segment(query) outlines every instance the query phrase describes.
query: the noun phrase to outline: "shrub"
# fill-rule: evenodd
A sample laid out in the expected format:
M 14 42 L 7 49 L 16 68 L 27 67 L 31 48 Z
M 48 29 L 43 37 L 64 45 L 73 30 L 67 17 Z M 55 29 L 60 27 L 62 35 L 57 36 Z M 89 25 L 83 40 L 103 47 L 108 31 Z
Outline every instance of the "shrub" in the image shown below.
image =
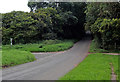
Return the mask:
M 48 45 L 46 44 L 55 44 L 63 42 L 60 40 L 55 39 L 57 40 L 46 40 L 41 43 Z
M 97 38 L 98 36 L 97 40 L 98 38 L 97 43 L 99 41 L 100 44 L 102 48 L 107 49 L 118 49 L 120 46 L 120 42 L 119 44 L 120 38 L 120 31 L 119 33 L 120 29 L 120 19 L 113 19 L 115 18 L 111 19 L 100 19 L 98 18 L 96 22 L 91 26 L 91 31 L 94 33 Z
M 54 33 L 46 33 L 48 34 L 43 34 L 42 37 L 44 40 L 48 40 L 53 39 L 51 40 L 57 39 L 57 35 Z

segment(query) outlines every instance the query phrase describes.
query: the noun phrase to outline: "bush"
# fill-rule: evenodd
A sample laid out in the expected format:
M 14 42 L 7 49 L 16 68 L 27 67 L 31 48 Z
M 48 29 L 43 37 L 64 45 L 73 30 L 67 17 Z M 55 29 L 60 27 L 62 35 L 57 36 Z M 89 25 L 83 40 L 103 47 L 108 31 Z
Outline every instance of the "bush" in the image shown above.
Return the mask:
M 20 11 L 14 11 L 10 13 L 3 14 L 3 22 L 2 27 L 3 25 L 2 29 L 3 33 L 2 41 L 3 39 L 2 43 L 5 44 L 9 44 L 10 42 L 10 38 L 13 38 L 14 43 L 26 43 L 30 41 L 32 37 L 34 37 L 36 35 L 37 27 L 34 25 L 38 22 L 32 18 L 29 13 L 24 12 Z
M 46 40 L 41 43 L 46 44 L 50 45 L 48 44 L 55 44 L 63 42 L 60 40 L 55 39 L 57 40 Z
M 119 49 L 120 45 L 119 40 L 120 42 L 120 19 L 102 19 L 98 18 L 96 22 L 91 26 L 91 31 L 94 33 L 96 37 L 95 38 L 97 37 L 97 42 L 101 43 L 100 44 L 100 47 L 104 49 Z
M 53 39 L 51 40 L 57 39 L 57 35 L 54 33 L 46 33 L 48 34 L 43 34 L 42 36 L 44 40 L 48 40 Z

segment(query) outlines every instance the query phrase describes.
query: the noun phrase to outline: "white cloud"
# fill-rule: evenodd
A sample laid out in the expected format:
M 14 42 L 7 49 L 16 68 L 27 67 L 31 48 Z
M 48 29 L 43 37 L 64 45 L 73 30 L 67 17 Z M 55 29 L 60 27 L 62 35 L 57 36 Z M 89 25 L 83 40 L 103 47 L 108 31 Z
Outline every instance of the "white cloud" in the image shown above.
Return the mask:
M 0 3 L 0 13 L 5 13 L 13 11 L 22 11 L 29 12 L 30 10 L 28 6 L 27 7 L 28 0 L 1 0 Z

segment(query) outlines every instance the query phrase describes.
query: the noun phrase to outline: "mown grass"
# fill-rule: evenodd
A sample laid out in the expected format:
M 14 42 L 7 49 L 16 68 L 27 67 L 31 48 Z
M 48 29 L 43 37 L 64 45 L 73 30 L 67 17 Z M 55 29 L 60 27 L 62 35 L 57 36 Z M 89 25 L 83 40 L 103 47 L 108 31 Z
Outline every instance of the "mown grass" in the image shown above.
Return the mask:
M 96 42 L 94 41 L 96 40 L 92 40 L 90 47 L 89 52 L 93 53 L 97 52 L 95 53 L 120 53 L 120 50 L 105 50 L 98 47 Z
M 9 50 L 11 49 L 7 50 L 2 50 L 2 67 L 7 67 L 16 65 L 25 63 L 34 61 L 35 60 L 36 60 L 34 55 L 29 52 L 25 51 L 18 50 L 14 49 Z
M 118 71 L 118 60 L 118 56 L 108 55 L 106 55 L 101 53 L 97 53 L 95 54 L 89 54 L 87 58 L 85 58 L 85 60 L 79 64 L 79 65 L 64 76 L 61 78 L 59 79 L 62 80 L 110 80 L 111 78 L 111 68 L 110 63 L 112 63 L 114 67 L 114 71 L 118 76 L 118 72 L 119 72 L 120 75 L 120 71 Z
M 13 44 L 12 49 L 16 49 L 21 50 L 33 52 L 53 52 L 66 50 L 72 47 L 75 41 L 73 40 L 62 40 L 64 41 L 58 40 L 47 40 L 45 41 L 41 41 L 40 43 L 26 44 L 22 44 L 14 45 Z M 11 46 L 9 45 L 5 45 L 1 48 L 3 48 L 3 50 L 7 50 L 11 49 Z

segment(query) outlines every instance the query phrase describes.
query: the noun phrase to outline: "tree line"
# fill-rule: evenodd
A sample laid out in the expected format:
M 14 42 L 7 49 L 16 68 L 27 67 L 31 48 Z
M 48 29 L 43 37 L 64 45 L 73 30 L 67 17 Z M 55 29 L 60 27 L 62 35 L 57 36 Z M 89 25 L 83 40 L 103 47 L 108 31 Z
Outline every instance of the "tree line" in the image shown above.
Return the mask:
M 3 24 L 2 28 L 3 32 L 3 44 L 8 44 L 10 38 L 13 38 L 15 44 L 16 43 L 27 43 L 41 40 L 52 39 L 81 39 L 85 34 L 85 30 L 89 30 L 92 32 L 93 36 L 96 41 L 98 45 L 98 47 L 105 49 L 119 49 L 120 47 L 120 42 L 119 44 L 120 38 L 120 3 L 115 2 L 113 3 L 108 3 L 110 2 L 104 3 L 90 3 L 70 2 L 66 2 L 62 3 L 62 2 L 57 3 L 55 2 L 28 2 L 28 7 L 31 9 L 31 13 L 19 11 L 14 11 L 9 13 L 3 14 Z
M 9 13 L 3 14 L 3 23 L 2 27 L 3 33 L 3 44 L 8 44 L 10 38 L 13 38 L 15 44 L 16 43 L 27 43 L 41 40 L 52 39 L 79 39 L 84 36 L 85 33 L 83 25 L 84 25 L 85 19 L 85 13 L 84 13 L 86 5 L 85 3 L 69 3 L 69 4 L 65 3 L 61 3 L 61 7 L 59 4 L 59 7 L 55 6 L 54 7 L 55 3 L 49 3 L 49 5 L 47 5 L 39 3 L 39 4 L 36 2 L 37 3 L 35 7 L 36 7 L 35 11 L 34 8 L 33 3 L 35 6 L 35 2 L 29 2 L 28 5 L 31 9 L 31 13 L 19 11 L 14 11 Z M 67 4 L 67 7 L 69 8 L 66 8 L 66 4 Z M 51 5 L 53 6 L 50 6 Z M 70 6 L 72 7 L 69 7 Z

